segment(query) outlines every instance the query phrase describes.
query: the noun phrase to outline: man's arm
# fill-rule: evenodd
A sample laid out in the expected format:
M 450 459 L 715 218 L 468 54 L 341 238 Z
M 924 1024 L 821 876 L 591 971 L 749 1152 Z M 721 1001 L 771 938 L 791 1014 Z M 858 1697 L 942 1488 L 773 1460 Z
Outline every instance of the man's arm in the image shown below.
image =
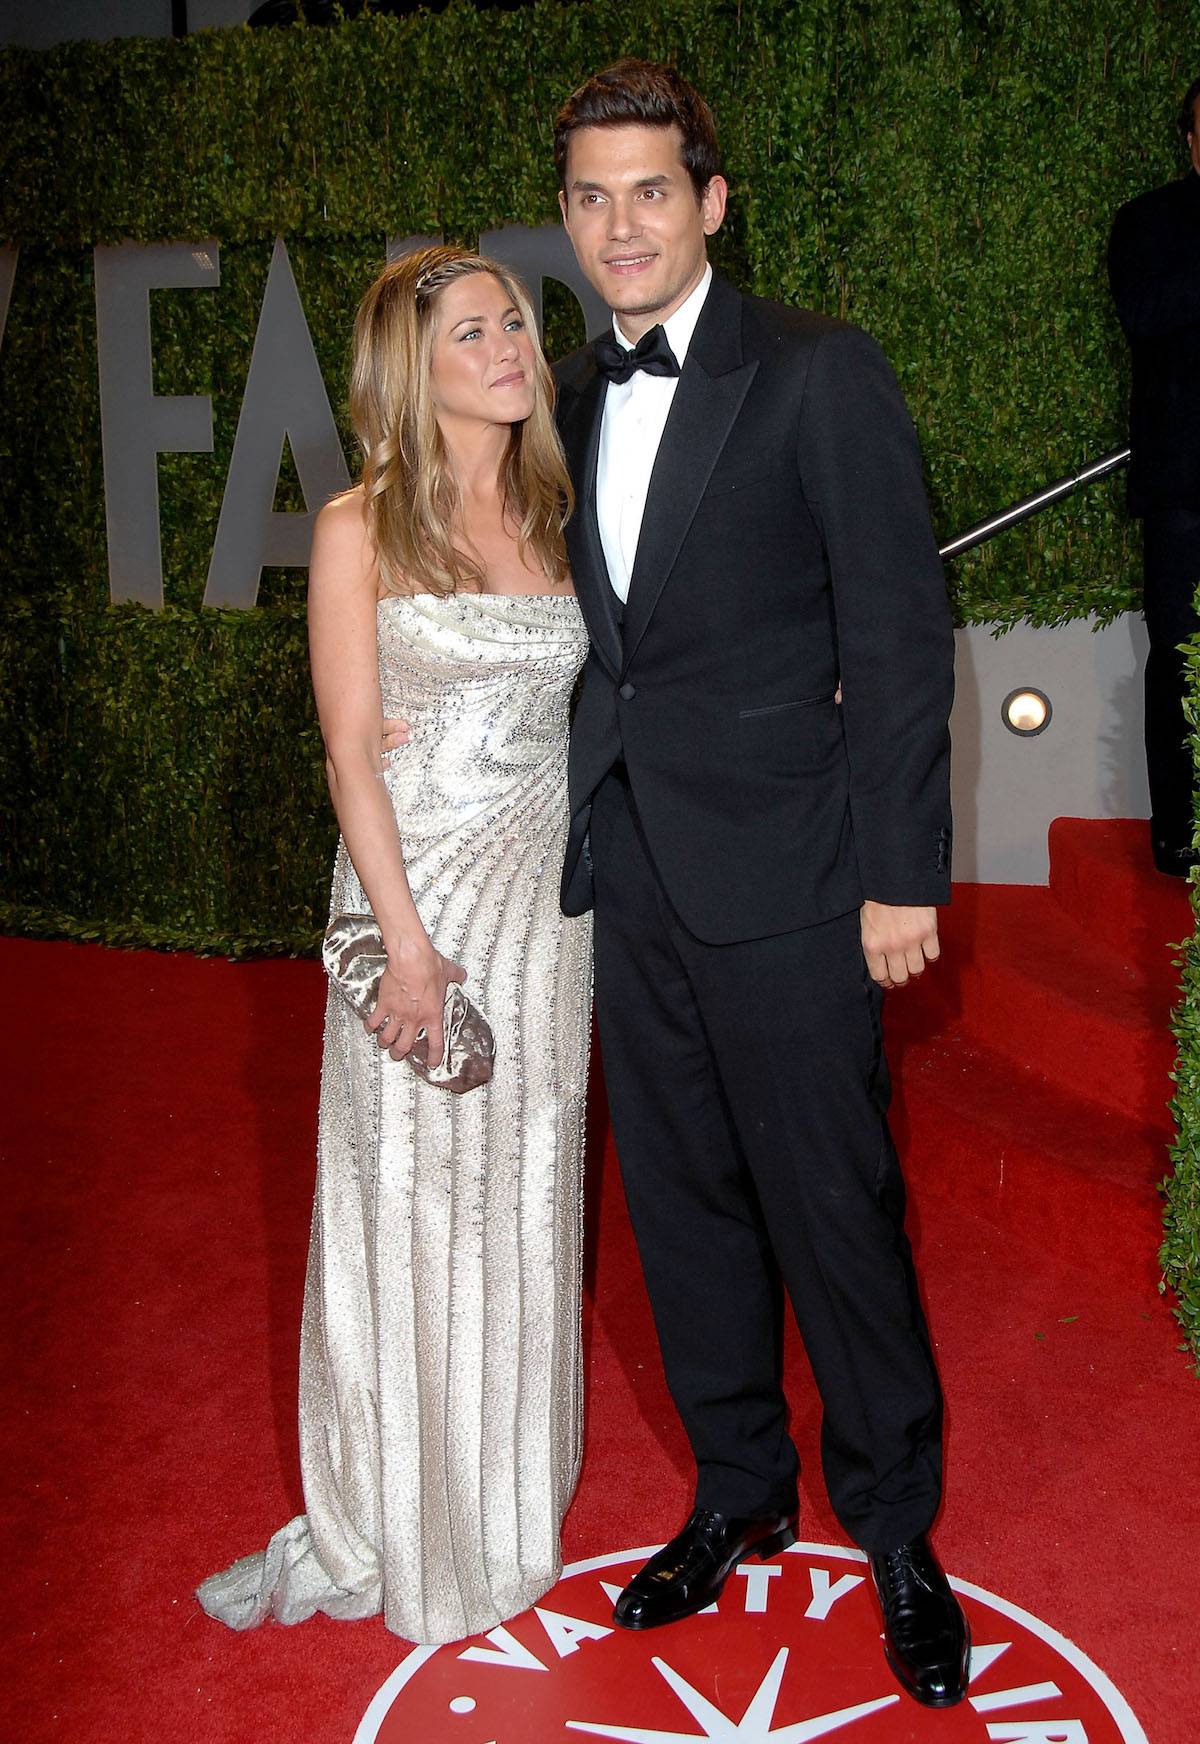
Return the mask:
M 1169 272 L 1162 267 L 1163 248 L 1159 225 L 1138 200 L 1120 208 L 1113 225 L 1108 246 L 1108 276 L 1120 323 L 1130 343 L 1167 335 L 1200 324 L 1200 262 L 1195 258 L 1183 268 Z M 1165 223 L 1168 213 L 1159 214 Z
M 942 568 L 929 518 L 916 433 L 892 371 L 876 342 L 854 328 L 838 328 L 822 336 L 811 359 L 801 414 L 799 462 L 802 487 L 822 533 L 832 592 L 840 674 L 843 689 L 842 718 L 850 776 L 851 820 L 864 895 L 874 905 L 923 911 L 949 899 L 950 820 L 948 719 L 953 695 L 953 630 Z

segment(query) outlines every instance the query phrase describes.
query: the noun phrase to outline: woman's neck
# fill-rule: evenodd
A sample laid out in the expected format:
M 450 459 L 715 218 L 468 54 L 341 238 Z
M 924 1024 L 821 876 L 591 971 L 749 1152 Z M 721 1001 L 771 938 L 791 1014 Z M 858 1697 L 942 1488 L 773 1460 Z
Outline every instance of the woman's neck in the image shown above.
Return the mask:
M 487 504 L 496 500 L 500 493 L 500 472 L 509 444 L 511 432 L 509 425 L 453 423 L 448 422 L 441 425 L 451 467 L 464 503 Z

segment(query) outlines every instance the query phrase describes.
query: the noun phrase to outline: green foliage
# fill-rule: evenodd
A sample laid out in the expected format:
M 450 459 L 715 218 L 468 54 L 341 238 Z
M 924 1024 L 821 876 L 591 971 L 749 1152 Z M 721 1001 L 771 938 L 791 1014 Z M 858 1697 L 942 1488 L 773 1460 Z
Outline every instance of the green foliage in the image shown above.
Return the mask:
M 11 861 L 0 922 L 7 930 L 214 949 L 295 952 L 312 949 L 326 910 L 336 831 L 326 796 L 320 739 L 308 684 L 303 612 L 291 606 L 243 613 L 170 607 L 156 613 L 134 605 L 98 611 L 25 607 L 0 616 L 0 641 L 8 680 L 0 692 L 0 829 Z
M 547 223 L 556 213 L 550 125 L 558 102 L 587 71 L 626 51 L 674 60 L 713 101 L 733 197 L 717 260 L 744 287 L 850 317 L 877 334 L 895 364 L 923 438 L 936 526 L 946 536 L 1122 440 L 1126 358 L 1103 275 L 1104 240 L 1116 205 L 1181 168 L 1171 129 L 1190 35 L 1185 0 L 666 0 L 649 11 L 634 0 L 539 0 L 525 9 L 359 19 L 335 29 L 247 30 L 0 53 L 0 172 L 4 237 L 22 248 L 0 360 L 0 635 L 14 676 L 0 702 L 7 815 L 1 852 L 10 924 L 99 928 L 104 936 L 215 945 L 309 938 L 321 910 L 330 831 L 304 673 L 301 571 L 269 572 L 254 615 L 207 613 L 200 604 L 274 234 L 284 234 L 335 411 L 343 406 L 351 310 L 393 235 L 437 231 L 466 242 L 505 222 Z M 157 392 L 212 395 L 216 450 L 159 460 L 166 611 L 159 616 L 109 609 L 90 253 L 97 241 L 208 239 L 221 243 L 221 286 L 151 296 Z M 1137 603 L 1138 564 L 1117 480 L 1077 498 L 953 564 L 950 581 L 961 621 L 1052 623 L 1093 612 L 1106 619 Z M 549 350 L 578 342 L 578 315 L 569 297 L 547 297 Z M 286 467 L 277 506 L 294 506 L 295 483 Z
M 1175 1310 L 1200 1373 L 1200 933 L 1194 932 L 1181 948 L 1181 1000 L 1173 1015 L 1173 1026 L 1179 1047 L 1174 1077 L 1176 1089 L 1171 1106 L 1177 1136 L 1171 1148 L 1172 1172 L 1163 1182 L 1165 1238 L 1159 1254 L 1164 1284 L 1173 1291 Z M 1190 696 L 1185 708 L 1193 729 L 1191 744 L 1198 785 L 1195 841 L 1200 847 L 1200 640 L 1197 636 L 1188 649 Z M 1200 884 L 1193 873 L 1192 907 L 1200 923 Z

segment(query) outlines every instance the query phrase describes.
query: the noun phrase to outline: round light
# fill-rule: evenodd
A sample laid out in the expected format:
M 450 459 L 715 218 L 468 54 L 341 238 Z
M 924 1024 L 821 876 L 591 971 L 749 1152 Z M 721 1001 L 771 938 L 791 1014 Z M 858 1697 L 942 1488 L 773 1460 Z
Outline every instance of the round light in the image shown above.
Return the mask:
M 1052 705 L 1044 693 L 1034 687 L 1023 687 L 1012 691 L 1006 696 L 1001 708 L 1001 717 L 1005 726 L 1016 735 L 1026 737 L 1036 736 L 1045 730 L 1052 718 Z

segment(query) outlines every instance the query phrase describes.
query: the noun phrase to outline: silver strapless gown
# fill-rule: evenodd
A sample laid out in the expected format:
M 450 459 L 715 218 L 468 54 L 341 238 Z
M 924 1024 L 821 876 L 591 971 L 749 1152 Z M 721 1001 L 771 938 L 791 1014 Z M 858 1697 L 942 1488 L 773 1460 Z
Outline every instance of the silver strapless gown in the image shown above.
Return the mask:
M 382 601 L 377 617 L 384 712 L 410 720 L 413 742 L 385 762 L 416 907 L 437 949 L 468 968 L 467 989 L 496 1032 L 495 1077 L 461 1097 L 429 1085 L 383 1053 L 332 990 L 328 1001 L 319 1119 L 318 1173 L 301 1340 L 300 1441 L 306 1513 L 282 1528 L 266 1548 L 200 1586 L 203 1609 L 238 1629 L 272 1616 L 291 1624 L 320 1610 L 339 1618 L 383 1613 L 387 1628 L 412 1641 L 437 1644 L 489 1629 L 532 1605 L 558 1579 L 560 1523 L 577 1481 L 581 1434 L 581 1156 L 590 1016 L 590 921 L 562 917 L 557 894 L 567 824 L 566 757 L 569 701 L 587 646 L 579 609 L 570 596 L 423 596 Z M 368 907 L 343 844 L 338 847 L 330 913 Z

